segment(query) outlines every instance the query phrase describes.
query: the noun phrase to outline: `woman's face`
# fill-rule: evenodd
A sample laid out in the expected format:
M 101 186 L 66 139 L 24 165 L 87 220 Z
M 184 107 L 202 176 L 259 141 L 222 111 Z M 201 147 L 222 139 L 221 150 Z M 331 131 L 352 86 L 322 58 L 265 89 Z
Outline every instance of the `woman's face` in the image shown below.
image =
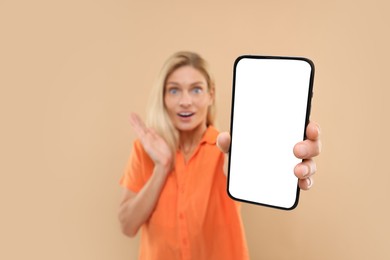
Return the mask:
M 167 111 L 174 126 L 180 131 L 191 131 L 196 129 L 199 127 L 206 127 L 206 124 L 208 108 L 213 102 L 213 95 L 212 91 L 209 91 L 206 79 L 200 71 L 191 66 L 184 66 L 174 70 L 168 78 L 167 77 L 164 93 L 164 100 Z

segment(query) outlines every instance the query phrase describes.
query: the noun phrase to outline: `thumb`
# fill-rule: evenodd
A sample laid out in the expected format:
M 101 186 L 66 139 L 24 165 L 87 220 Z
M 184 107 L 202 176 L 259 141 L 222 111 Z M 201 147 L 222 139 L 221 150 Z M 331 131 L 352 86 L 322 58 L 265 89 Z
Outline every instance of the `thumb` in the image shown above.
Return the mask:
M 230 134 L 227 132 L 223 132 L 219 134 L 217 138 L 217 145 L 220 150 L 224 153 L 228 153 L 230 149 L 230 145 L 231 139 Z

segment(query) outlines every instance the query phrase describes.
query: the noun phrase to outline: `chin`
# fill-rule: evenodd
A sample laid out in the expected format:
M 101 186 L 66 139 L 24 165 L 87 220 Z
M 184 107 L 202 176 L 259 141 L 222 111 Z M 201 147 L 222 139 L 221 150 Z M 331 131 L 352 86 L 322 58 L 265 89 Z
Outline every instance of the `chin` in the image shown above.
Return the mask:
M 189 132 L 194 131 L 201 127 L 201 123 L 197 124 L 187 124 L 179 123 L 175 125 L 175 127 L 178 131 L 185 132 Z
M 176 129 L 179 131 L 185 132 L 187 131 L 189 132 L 194 130 L 197 128 L 194 126 L 176 126 Z

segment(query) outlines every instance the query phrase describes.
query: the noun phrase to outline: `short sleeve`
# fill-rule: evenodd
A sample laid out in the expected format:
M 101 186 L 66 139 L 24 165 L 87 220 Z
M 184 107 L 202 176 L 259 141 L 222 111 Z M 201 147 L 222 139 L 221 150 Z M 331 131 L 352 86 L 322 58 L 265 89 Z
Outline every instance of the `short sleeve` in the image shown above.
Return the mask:
M 139 140 L 136 140 L 133 144 L 133 146 L 129 157 L 128 162 L 123 175 L 120 181 L 120 185 L 136 193 L 140 191 L 147 181 L 151 175 L 153 170 L 153 162 L 144 150 Z

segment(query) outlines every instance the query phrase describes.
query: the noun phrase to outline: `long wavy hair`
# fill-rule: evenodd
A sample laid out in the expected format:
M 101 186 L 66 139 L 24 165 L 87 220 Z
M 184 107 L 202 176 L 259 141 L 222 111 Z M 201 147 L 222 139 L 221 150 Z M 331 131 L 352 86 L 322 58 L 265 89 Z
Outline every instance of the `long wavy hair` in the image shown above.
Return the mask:
M 164 92 L 167 78 L 177 69 L 184 66 L 191 66 L 201 72 L 207 81 L 208 91 L 213 91 L 215 94 L 215 84 L 207 63 L 201 56 L 193 52 L 178 52 L 169 57 L 168 59 L 164 64 L 156 81 L 152 89 L 148 105 L 146 122 L 148 126 L 154 129 L 167 143 L 174 154 L 175 154 L 178 148 L 179 137 L 179 133 L 172 123 L 165 106 L 164 101 Z M 215 115 L 215 101 L 208 108 L 207 118 L 206 122 L 207 126 L 214 125 Z

